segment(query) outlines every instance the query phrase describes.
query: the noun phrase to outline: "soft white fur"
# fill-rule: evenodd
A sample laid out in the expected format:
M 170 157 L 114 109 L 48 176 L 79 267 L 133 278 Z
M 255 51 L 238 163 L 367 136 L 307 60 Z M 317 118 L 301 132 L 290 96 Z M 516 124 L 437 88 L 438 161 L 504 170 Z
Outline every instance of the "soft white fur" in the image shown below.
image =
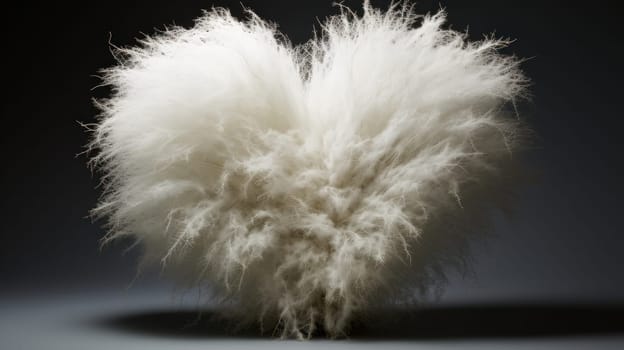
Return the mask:
M 518 141 L 519 122 L 502 108 L 522 94 L 526 83 L 514 59 L 496 53 L 506 42 L 491 38 L 469 43 L 464 34 L 442 28 L 445 12 L 429 16 L 415 16 L 409 7 L 396 5 L 384 13 L 365 4 L 361 18 L 345 9 L 325 22 L 321 36 L 296 49 L 271 26 L 250 12 L 248 21 L 241 22 L 222 9 L 210 10 L 189 29 L 175 27 L 141 41 L 141 46 L 116 50 L 120 64 L 105 71 L 105 82 L 115 89 L 111 99 L 97 102 L 102 111 L 91 146 L 100 150 L 92 161 L 104 171 L 105 193 L 94 214 L 108 218 L 111 230 L 107 240 L 130 234 L 144 247 L 144 263 L 161 262 L 164 270 L 185 281 L 210 284 L 220 296 L 238 306 L 235 310 L 286 336 L 308 337 L 319 326 L 331 336 L 343 335 L 353 317 L 382 299 L 399 301 L 431 287 L 442 276 L 445 264 L 463 260 L 467 237 L 482 228 L 477 211 L 485 210 L 502 163 L 510 159 Z

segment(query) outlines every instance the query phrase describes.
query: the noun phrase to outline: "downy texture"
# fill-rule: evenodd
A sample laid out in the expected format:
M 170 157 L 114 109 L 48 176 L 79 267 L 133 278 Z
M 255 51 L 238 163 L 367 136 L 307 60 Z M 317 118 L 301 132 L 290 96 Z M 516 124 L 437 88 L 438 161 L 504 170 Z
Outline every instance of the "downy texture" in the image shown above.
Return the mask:
M 320 34 L 305 45 L 295 48 L 271 26 L 249 11 L 249 19 L 240 22 L 222 8 L 206 12 L 191 29 L 174 27 L 140 41 L 139 47 L 115 49 L 120 64 L 105 70 L 104 83 L 114 88 L 111 98 L 96 102 L 103 113 L 92 131 L 93 165 L 102 170 L 105 193 L 93 213 L 108 220 L 110 231 L 105 240 L 130 235 L 144 248 L 142 264 L 162 264 L 163 270 L 181 281 L 208 285 L 230 307 L 228 314 L 248 318 L 285 336 L 306 337 L 320 329 L 332 336 L 344 336 L 352 319 L 381 301 L 394 303 L 416 299 L 443 280 L 446 265 L 461 265 L 466 257 L 466 243 L 485 229 L 487 211 L 509 193 L 505 171 L 519 142 L 522 126 L 509 109 L 527 86 L 516 59 L 497 53 L 507 42 L 492 38 L 469 43 L 465 34 L 443 28 L 445 12 L 419 17 L 406 5 L 393 5 L 387 12 L 374 9 L 365 1 L 361 17 L 346 9 L 326 20 Z

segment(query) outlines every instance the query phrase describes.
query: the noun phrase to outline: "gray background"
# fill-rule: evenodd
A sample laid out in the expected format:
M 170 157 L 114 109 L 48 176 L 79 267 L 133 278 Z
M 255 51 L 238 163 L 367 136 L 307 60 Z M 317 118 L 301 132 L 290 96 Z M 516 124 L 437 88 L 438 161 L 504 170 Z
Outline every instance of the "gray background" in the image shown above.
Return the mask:
M 520 112 L 538 134 L 537 146 L 526 155 L 530 164 L 540 172 L 538 181 L 522 189 L 512 218 L 496 217 L 493 238 L 476 247 L 470 276 L 452 275 L 441 303 L 469 305 L 498 304 L 502 319 L 511 319 L 523 304 L 570 305 L 609 303 L 611 311 L 624 300 L 621 203 L 622 192 L 622 112 L 622 35 L 614 2 L 525 1 L 419 1 L 415 8 L 420 13 L 436 11 L 440 5 L 446 7 L 451 28 L 468 31 L 473 40 L 490 33 L 517 39 L 505 52 L 529 59 L 521 66 L 533 82 L 531 101 L 520 105 Z M 167 296 L 172 286 L 159 278 L 158 271 L 149 271 L 137 280 L 129 292 L 123 292 L 135 276 L 137 251 L 121 254 L 129 242 L 120 242 L 100 251 L 97 244 L 104 231 L 86 217 L 99 194 L 97 174 L 92 175 L 85 165 L 87 157 L 77 155 L 88 138 L 76 121 L 90 123 L 97 112 L 89 99 L 108 95 L 107 88 L 91 89 L 98 84 L 97 70 L 115 63 L 108 49 L 109 34 L 114 45 L 131 45 L 136 37 L 172 23 L 189 27 L 204 7 L 224 6 L 240 17 L 242 13 L 239 1 L 164 1 L 106 2 L 79 5 L 24 2 L 4 10 L 2 131 L 2 183 L 0 237 L 0 299 L 18 314 L 61 295 L 107 296 L 102 303 L 122 300 L 120 310 L 136 301 L 147 309 L 172 305 Z M 275 22 L 294 43 L 306 42 L 318 20 L 336 12 L 329 1 L 243 1 L 262 17 Z M 528 316 L 527 323 L 541 319 L 550 312 L 542 307 Z M 21 338 L 7 328 L 12 323 L 10 313 L 0 325 L 15 338 L 14 348 Z M 488 311 L 477 308 L 461 317 L 479 317 Z M 373 5 L 387 7 L 387 1 L 372 1 Z M 157 317 L 148 319 L 149 323 L 168 322 Z M 621 312 L 607 315 L 621 322 Z M 360 1 L 344 1 L 356 9 Z M 160 297 L 141 298 L 142 292 Z

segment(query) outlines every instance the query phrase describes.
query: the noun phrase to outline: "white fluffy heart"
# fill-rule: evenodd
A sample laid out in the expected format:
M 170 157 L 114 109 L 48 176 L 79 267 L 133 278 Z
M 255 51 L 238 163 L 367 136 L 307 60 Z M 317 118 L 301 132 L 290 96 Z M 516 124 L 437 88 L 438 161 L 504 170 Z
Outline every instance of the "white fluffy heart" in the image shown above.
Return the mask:
M 445 265 L 463 261 L 467 240 L 482 231 L 486 211 L 505 190 L 497 185 L 523 130 L 518 119 L 505 113 L 505 105 L 521 96 L 527 84 L 516 59 L 497 53 L 507 42 L 492 38 L 470 43 L 464 34 L 442 28 L 445 13 L 417 17 L 408 6 L 394 6 L 386 12 L 371 8 L 366 1 L 362 17 L 345 10 L 325 22 L 321 36 L 296 49 L 271 26 L 252 13 L 247 21 L 239 21 L 222 8 L 206 12 L 191 29 L 175 27 L 141 41 L 141 46 L 116 50 L 121 63 L 105 71 L 105 83 L 113 87 L 113 97 L 97 103 L 103 113 L 94 128 L 91 147 L 99 150 L 92 162 L 103 170 L 106 190 L 95 214 L 109 219 L 110 231 L 107 240 L 130 234 L 144 247 L 144 263 L 161 262 L 164 270 L 183 280 L 210 285 L 216 294 L 234 302 L 241 314 L 280 330 L 284 336 L 309 336 L 319 325 L 332 336 L 343 335 L 352 317 L 380 300 L 404 301 L 443 278 Z

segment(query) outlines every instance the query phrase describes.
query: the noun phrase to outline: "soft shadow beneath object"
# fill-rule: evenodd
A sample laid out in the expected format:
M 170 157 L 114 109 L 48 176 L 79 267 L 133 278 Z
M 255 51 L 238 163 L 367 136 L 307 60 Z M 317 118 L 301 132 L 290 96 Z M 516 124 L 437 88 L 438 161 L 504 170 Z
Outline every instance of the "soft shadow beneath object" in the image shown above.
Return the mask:
M 456 338 L 513 338 L 561 336 L 596 334 L 624 334 L 624 305 L 472 305 L 468 306 L 436 307 L 415 310 L 386 311 L 355 322 L 349 333 L 349 338 L 353 340 L 424 339 L 430 340 Z M 247 328 L 237 329 L 234 324 L 218 318 L 213 311 L 160 311 L 148 311 L 144 312 L 117 315 L 96 321 L 98 326 L 121 331 L 153 336 L 195 338 L 219 338 L 232 337 L 241 338 L 270 337 L 270 330 L 263 335 L 258 328 Z
M 198 338 L 226 338 L 230 337 L 243 338 L 258 338 L 263 337 L 258 327 L 240 327 L 231 321 L 223 319 L 215 310 L 153 310 L 109 316 L 95 321 L 96 326 L 129 333 L 154 336 L 167 337 Z

